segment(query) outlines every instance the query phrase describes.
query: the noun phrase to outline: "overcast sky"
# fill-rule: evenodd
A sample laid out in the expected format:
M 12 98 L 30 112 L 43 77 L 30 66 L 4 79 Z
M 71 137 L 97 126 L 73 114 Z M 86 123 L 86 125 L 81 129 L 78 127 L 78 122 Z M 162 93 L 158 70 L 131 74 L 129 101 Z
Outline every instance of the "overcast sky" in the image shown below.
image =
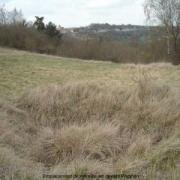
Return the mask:
M 34 20 L 34 15 L 40 16 L 44 16 L 46 21 L 51 21 L 59 25 L 66 27 L 73 27 L 89 25 L 91 23 L 99 23 L 122 24 L 138 24 L 140 25 L 145 24 L 145 20 L 143 8 L 143 4 L 144 0 L 0 0 L 0 4 L 4 3 L 7 9 L 11 9 L 15 7 L 22 10 L 23 14 L 27 20 Z

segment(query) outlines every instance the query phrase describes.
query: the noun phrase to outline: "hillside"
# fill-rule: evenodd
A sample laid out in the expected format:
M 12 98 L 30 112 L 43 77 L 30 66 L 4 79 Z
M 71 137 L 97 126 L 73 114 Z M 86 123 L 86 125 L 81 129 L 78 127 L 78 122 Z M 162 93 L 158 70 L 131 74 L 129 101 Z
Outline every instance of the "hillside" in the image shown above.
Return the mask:
M 24 51 L 11 50 L 3 48 L 0 48 L 0 95 L 6 99 L 13 99 L 21 94 L 25 90 L 36 86 L 45 84 L 50 83 L 56 83 L 63 84 L 67 82 L 81 81 L 85 80 L 98 81 L 96 80 L 104 81 L 108 83 L 117 83 L 121 85 L 130 85 L 134 83 L 133 77 L 142 69 L 149 72 L 157 81 L 164 82 L 176 87 L 180 87 L 180 66 L 172 66 L 169 64 L 163 64 L 163 63 L 147 65 L 141 65 L 137 66 L 132 64 L 126 65 L 109 62 L 93 61 L 87 61 L 78 59 L 64 58 L 53 56 L 48 56 L 40 54 L 33 53 L 29 53 Z
M 144 42 L 148 39 L 150 32 L 154 30 L 156 28 L 154 27 L 149 26 L 129 25 L 112 25 L 105 23 L 107 24 L 92 24 L 88 26 L 75 28 L 70 28 L 60 29 L 62 32 L 64 34 L 78 38 L 87 38 L 87 36 L 92 38 L 95 37 L 103 38 L 108 39 L 106 38 L 117 41 L 122 41 L 137 40 L 143 42 Z
M 140 176 L 140 179 L 173 179 L 178 180 L 180 177 L 180 110 L 180 66 L 175 66 L 163 63 L 144 65 L 124 64 L 118 64 L 109 62 L 93 61 L 86 61 L 79 59 L 64 58 L 20 51 L 10 49 L 0 48 L 0 179 L 7 179 L 11 177 L 15 180 L 37 180 L 42 179 L 42 174 L 96 174 L 135 174 Z

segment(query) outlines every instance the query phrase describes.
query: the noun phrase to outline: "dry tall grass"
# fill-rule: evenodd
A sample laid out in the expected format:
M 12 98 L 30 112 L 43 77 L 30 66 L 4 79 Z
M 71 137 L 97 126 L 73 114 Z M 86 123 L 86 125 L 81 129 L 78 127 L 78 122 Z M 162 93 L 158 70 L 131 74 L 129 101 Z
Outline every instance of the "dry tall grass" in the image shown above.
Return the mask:
M 40 139 L 37 140 L 37 144 L 34 149 L 33 152 L 38 161 L 42 162 L 46 164 L 51 165 L 57 164 L 61 162 L 68 163 L 74 160 L 79 159 L 84 159 L 105 161 L 109 158 L 116 157 L 116 155 L 122 151 L 121 142 L 118 133 L 119 128 L 109 124 L 102 125 L 95 123 L 88 123 L 90 124 L 79 126 L 71 126 L 65 127 L 55 132 L 51 130 L 47 129 L 40 135 Z M 37 150 L 36 148 L 37 145 Z
M 127 172 L 144 173 L 153 179 L 170 178 L 178 179 L 180 177 L 178 173 L 180 169 L 179 159 L 180 149 L 180 135 L 179 131 L 180 125 L 180 94 L 170 87 L 158 84 L 145 75 L 135 80 L 137 86 L 129 88 L 123 88 L 117 85 L 111 86 L 111 83 L 87 82 L 68 84 L 63 86 L 53 85 L 38 87 L 27 92 L 18 100 L 16 108 L 6 107 L 6 115 L 9 119 L 16 118 L 16 123 L 13 132 L 18 137 L 23 135 L 24 139 L 19 139 L 26 147 L 22 146 L 20 151 L 24 157 L 30 159 L 35 163 L 41 163 L 41 165 L 50 168 L 50 173 L 93 173 L 97 174 L 106 173 L 116 173 Z M 13 122 L 9 121 L 9 125 L 4 123 L 2 126 L 12 129 L 11 125 Z M 6 128 L 0 127 L 0 133 L 2 136 L 7 133 L 2 130 Z M 0 143 L 8 145 L 5 139 L 0 139 Z M 14 150 L 14 145 L 9 142 L 9 146 Z M 15 145 L 19 140 L 15 139 Z

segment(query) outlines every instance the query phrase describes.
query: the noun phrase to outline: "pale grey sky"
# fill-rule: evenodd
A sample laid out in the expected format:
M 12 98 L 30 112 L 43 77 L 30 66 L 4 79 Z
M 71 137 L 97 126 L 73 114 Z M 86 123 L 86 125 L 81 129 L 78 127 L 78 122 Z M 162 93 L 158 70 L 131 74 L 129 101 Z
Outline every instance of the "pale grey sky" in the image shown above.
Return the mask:
M 44 16 L 46 21 L 51 21 L 57 24 L 57 25 L 61 25 L 65 27 L 69 27 L 82 26 L 88 25 L 91 23 L 99 23 L 122 24 L 138 24 L 140 25 L 145 24 L 145 18 L 143 8 L 143 4 L 144 0 L 0 0 L 0 4 L 5 4 L 7 9 L 11 9 L 15 7 L 22 10 L 23 14 L 27 20 L 34 20 L 34 15 L 40 16 Z

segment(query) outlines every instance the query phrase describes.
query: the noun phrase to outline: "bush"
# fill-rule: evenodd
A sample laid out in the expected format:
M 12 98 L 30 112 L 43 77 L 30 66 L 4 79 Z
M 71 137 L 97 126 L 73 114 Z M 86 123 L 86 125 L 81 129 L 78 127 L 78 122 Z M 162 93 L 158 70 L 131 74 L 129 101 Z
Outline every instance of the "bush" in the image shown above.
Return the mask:
M 0 26 L 0 45 L 3 46 L 20 49 L 32 51 L 40 53 L 50 53 L 52 54 L 56 52 L 56 45 L 54 38 L 52 41 L 51 39 L 47 37 L 47 35 L 41 32 L 39 32 L 33 28 L 27 28 L 20 24 L 16 24 L 18 25 L 8 25 Z

